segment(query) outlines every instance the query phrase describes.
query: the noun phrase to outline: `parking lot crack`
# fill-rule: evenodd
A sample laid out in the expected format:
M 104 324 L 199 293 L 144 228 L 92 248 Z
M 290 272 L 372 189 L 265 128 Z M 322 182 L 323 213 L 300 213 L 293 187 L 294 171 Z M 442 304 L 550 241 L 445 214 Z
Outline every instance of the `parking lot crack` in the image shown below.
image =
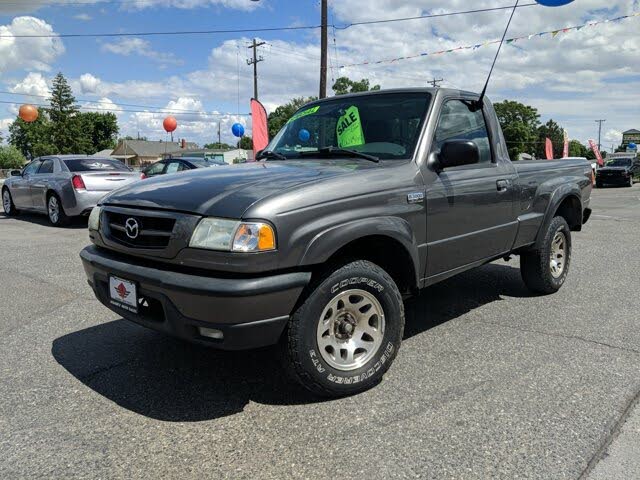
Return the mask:
M 514 326 L 498 322 L 494 322 L 482 320 L 478 322 L 488 325 L 498 326 L 529 333 L 535 333 L 548 336 L 573 340 L 577 340 L 595 345 L 602 346 L 635 354 L 640 356 L 640 351 L 635 349 L 614 345 L 574 335 L 569 335 L 558 333 L 554 333 Z

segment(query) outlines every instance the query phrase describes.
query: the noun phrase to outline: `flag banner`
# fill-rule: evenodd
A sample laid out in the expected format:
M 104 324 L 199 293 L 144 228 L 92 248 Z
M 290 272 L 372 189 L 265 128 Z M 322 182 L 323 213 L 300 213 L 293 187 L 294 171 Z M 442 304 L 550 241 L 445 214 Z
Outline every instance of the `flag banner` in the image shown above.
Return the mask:
M 553 153 L 553 148 L 552 141 L 548 138 L 546 138 L 545 143 L 545 152 L 547 160 L 552 160 L 554 156 Z
M 269 137 L 266 111 L 263 105 L 257 100 L 252 98 L 250 104 L 251 104 L 252 126 L 252 135 L 254 159 L 255 159 L 257 152 L 264 149 L 269 144 Z
M 340 69 L 371 64 L 392 63 L 398 61 L 418 58 L 430 55 L 436 55 L 456 52 L 469 49 L 473 50 L 495 44 L 499 44 L 501 40 L 495 40 L 443 50 L 430 52 L 423 52 L 411 55 L 395 58 L 361 62 L 342 65 L 337 67 Z M 535 37 L 542 37 L 549 34 L 554 39 L 568 33 L 580 30 L 585 27 L 591 27 L 612 22 L 617 22 L 634 17 L 640 16 L 639 12 L 613 18 L 595 22 L 590 22 L 579 25 L 557 29 L 549 31 L 534 33 L 524 36 L 505 39 L 506 44 L 511 44 L 518 40 L 530 40 Z
M 562 158 L 567 158 L 569 155 L 569 142 L 568 133 L 566 129 L 563 130 L 564 139 L 563 156 Z
M 599 166 L 603 166 L 604 163 L 598 146 L 593 139 L 589 139 L 588 141 L 590 146 L 596 157 Z

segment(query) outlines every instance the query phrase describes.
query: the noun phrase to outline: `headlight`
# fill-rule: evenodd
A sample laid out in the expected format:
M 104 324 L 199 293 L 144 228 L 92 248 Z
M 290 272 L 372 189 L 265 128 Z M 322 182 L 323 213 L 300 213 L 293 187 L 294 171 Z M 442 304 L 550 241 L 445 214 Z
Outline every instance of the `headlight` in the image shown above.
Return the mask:
M 89 230 L 93 230 L 98 231 L 100 226 L 101 207 L 96 206 L 92 210 L 89 217 L 88 222 L 88 226 Z
M 204 218 L 198 224 L 191 238 L 189 246 L 192 247 L 223 251 L 254 252 L 272 250 L 276 248 L 274 229 L 266 223 L 246 222 L 215 218 Z

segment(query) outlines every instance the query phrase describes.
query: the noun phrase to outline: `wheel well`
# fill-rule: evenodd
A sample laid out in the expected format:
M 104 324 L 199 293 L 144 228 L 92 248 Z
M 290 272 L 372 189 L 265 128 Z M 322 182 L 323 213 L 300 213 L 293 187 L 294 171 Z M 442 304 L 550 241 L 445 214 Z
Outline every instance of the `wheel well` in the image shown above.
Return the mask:
M 563 200 L 558 207 L 554 216 L 562 216 L 567 222 L 571 231 L 580 231 L 582 227 L 582 221 L 581 202 L 575 195 L 570 195 Z
M 367 260 L 383 268 L 392 278 L 398 287 L 401 293 L 409 293 L 417 288 L 415 270 L 412 257 L 402 243 L 390 237 L 382 235 L 375 235 L 360 238 L 349 243 L 339 249 L 326 261 L 322 270 L 344 264 L 356 260 Z

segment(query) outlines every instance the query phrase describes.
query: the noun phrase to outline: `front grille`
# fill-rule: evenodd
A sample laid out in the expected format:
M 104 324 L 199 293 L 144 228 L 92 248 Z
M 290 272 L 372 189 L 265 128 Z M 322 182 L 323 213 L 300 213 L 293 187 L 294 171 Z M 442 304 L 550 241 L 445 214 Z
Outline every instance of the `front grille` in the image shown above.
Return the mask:
M 113 240 L 125 245 L 140 248 L 160 249 L 168 246 L 176 221 L 174 218 L 140 215 L 138 214 L 132 215 L 115 212 L 108 210 L 104 212 L 106 224 L 108 225 L 109 235 Z M 137 224 L 137 229 L 126 228 L 128 222 Z

